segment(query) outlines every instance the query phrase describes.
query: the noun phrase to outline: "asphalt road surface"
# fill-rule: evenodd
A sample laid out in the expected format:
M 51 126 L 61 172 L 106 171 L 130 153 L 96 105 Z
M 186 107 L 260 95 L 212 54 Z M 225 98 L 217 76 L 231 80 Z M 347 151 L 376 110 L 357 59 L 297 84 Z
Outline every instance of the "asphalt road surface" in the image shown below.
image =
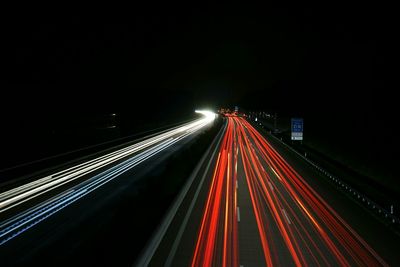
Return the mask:
M 76 252 L 76 248 L 81 246 L 92 235 L 101 233 L 100 229 L 115 217 L 118 210 L 116 205 L 125 197 L 129 197 L 137 191 L 139 187 L 135 183 L 142 179 L 146 178 L 146 174 L 151 170 L 159 168 L 164 159 L 175 153 L 196 137 L 198 133 L 212 122 L 216 115 L 206 113 L 204 117 L 152 136 L 140 142 L 47 176 L 1 193 L 0 194 L 0 266 L 9 266 L 39 264 L 43 266 L 59 265 L 64 258 L 65 264 L 86 265 L 91 262 L 83 262 L 78 257 L 74 259 L 68 257 L 77 254 L 83 255 L 86 251 Z M 86 261 L 92 257 L 92 263 L 99 263 L 95 258 L 101 259 L 103 255 L 85 255 Z M 121 236 L 130 229 L 116 228 L 113 236 Z M 112 245 L 104 243 L 103 247 L 121 247 L 125 244 Z M 134 210 L 125 213 L 140 217 Z M 113 263 L 119 265 L 120 259 L 114 259 Z M 128 253 L 125 258 L 133 258 Z M 125 223 L 120 221 L 121 227 Z
M 197 132 L 212 121 L 211 115 L 202 119 L 152 136 L 141 142 L 18 187 L 0 194 L 0 266 L 23 266 L 30 265 L 53 266 L 57 265 L 74 266 L 90 265 L 105 266 L 160 266 L 396 266 L 400 264 L 398 252 L 399 237 L 367 211 L 340 192 L 303 160 L 272 138 L 262 136 L 242 117 L 227 117 L 224 125 L 171 205 L 160 203 L 156 196 L 158 188 L 149 188 L 151 193 L 142 203 L 131 197 L 138 189 L 139 181 L 148 177 L 151 170 L 163 171 L 161 164 L 165 158 L 177 152 L 195 137 Z M 140 236 L 145 227 L 142 213 L 151 214 L 157 208 L 166 211 L 163 219 L 154 216 L 152 223 L 156 229 L 151 236 Z M 138 258 L 133 251 L 143 247 L 145 240 L 149 240 Z M 92 248 L 93 240 L 98 240 L 99 244 Z
M 181 193 L 182 197 L 177 199 L 176 206 L 167 216 L 140 257 L 133 265 L 140 266 L 328 266 L 395 266 L 399 264 L 398 248 L 399 238 L 370 214 L 330 185 L 303 160 L 296 156 L 277 142 L 264 137 L 242 117 L 228 117 L 224 130 L 216 139 Z

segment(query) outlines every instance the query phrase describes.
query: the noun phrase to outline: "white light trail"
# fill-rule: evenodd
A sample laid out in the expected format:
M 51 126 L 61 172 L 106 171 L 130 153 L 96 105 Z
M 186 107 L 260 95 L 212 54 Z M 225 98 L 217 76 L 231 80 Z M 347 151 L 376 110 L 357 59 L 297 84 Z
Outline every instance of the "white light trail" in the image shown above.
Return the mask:
M 197 112 L 205 116 L 202 118 L 167 131 L 130 146 L 118 150 L 88 161 L 55 173 L 18 187 L 7 191 L 0 194 L 0 213 L 4 212 L 46 193 L 69 183 L 104 167 L 110 167 L 100 173 L 93 176 L 89 177 L 75 186 L 66 189 L 61 193 L 48 199 L 33 207 L 27 209 L 7 220 L 0 223 L 0 245 L 15 237 L 64 207 L 72 203 L 128 170 L 136 166 L 145 160 L 160 152 L 204 127 L 214 120 L 215 116 L 211 119 L 210 113 Z M 30 222 L 29 227 L 25 226 Z

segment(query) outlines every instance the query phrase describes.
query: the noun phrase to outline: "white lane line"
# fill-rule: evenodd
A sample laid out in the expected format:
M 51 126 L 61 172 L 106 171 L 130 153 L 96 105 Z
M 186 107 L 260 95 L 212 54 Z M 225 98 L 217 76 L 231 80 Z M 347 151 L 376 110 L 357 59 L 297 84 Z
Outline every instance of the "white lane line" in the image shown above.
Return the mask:
M 274 190 L 272 185 L 270 181 L 268 181 L 268 183 L 272 191 Z
M 240 210 L 238 206 L 237 208 L 237 219 L 239 223 L 240 221 Z
M 283 213 L 288 223 L 291 224 L 291 221 L 290 221 L 288 216 L 285 210 L 286 209 L 282 209 L 282 213 Z
M 278 179 L 282 181 L 282 180 L 276 171 L 272 168 L 271 169 L 278 178 Z

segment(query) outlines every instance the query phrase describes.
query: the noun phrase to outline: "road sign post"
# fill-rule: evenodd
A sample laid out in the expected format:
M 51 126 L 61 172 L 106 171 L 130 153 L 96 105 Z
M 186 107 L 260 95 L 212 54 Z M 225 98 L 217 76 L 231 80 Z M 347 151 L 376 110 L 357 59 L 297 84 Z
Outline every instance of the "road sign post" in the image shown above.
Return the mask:
M 292 118 L 291 121 L 291 140 L 298 140 L 302 141 L 303 139 L 303 119 L 301 118 Z

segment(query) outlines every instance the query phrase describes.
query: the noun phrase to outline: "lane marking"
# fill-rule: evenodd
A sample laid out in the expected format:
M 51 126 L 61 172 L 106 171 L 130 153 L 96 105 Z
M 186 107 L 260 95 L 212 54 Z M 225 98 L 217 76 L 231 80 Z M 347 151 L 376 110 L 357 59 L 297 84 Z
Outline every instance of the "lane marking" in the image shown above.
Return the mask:
M 290 221 L 288 216 L 285 210 L 286 209 L 282 209 L 282 213 L 283 213 L 288 223 L 291 224 L 291 221 Z
M 268 183 L 272 191 L 274 190 L 272 185 L 270 181 L 268 181 Z
M 277 177 L 278 179 L 282 181 L 282 180 L 276 171 L 272 168 L 271 169 Z
M 238 206 L 237 208 L 237 219 L 239 223 L 240 221 L 240 210 Z
M 236 179 L 236 189 L 238 189 L 238 181 Z
M 201 178 L 194 195 L 186 212 L 186 214 L 180 226 L 179 230 L 173 243 L 171 247 L 170 251 L 166 260 L 164 266 L 168 267 L 171 266 L 185 229 L 192 213 L 199 194 L 205 180 L 206 176 L 213 161 L 209 160 L 206 167 L 205 171 Z M 191 175 L 185 186 L 187 189 L 181 191 L 182 198 L 186 196 L 187 192 L 192 185 L 193 181 L 198 174 L 207 157 L 210 153 L 212 147 L 216 144 L 211 156 L 210 159 L 214 158 L 217 152 L 221 142 L 223 135 L 227 128 L 227 122 L 220 131 L 207 151 L 203 156 L 196 168 Z M 143 255 L 142 253 L 141 259 L 136 262 L 133 266 L 146 266 L 149 264 L 152 257 L 156 250 L 152 250 L 150 255 Z M 178 203 L 180 204 L 174 203 L 180 206 L 183 200 Z M 155 249 L 157 249 L 159 244 L 158 243 Z M 217 157 L 220 158 L 220 152 Z M 175 216 L 176 212 L 172 215 Z M 171 223 L 169 220 L 168 225 Z M 150 252 L 145 252 L 148 254 Z M 146 249 L 149 250 L 149 247 Z

